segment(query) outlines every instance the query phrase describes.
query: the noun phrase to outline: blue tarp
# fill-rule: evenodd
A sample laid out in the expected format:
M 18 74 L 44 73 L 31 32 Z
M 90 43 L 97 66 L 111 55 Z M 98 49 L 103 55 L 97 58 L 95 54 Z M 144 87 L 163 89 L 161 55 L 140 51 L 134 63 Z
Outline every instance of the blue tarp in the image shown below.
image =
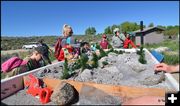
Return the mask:
M 164 58 L 164 57 L 165 56 L 160 53 L 154 50 L 150 52 L 152 53 L 151 54 L 160 62 L 162 62 Z

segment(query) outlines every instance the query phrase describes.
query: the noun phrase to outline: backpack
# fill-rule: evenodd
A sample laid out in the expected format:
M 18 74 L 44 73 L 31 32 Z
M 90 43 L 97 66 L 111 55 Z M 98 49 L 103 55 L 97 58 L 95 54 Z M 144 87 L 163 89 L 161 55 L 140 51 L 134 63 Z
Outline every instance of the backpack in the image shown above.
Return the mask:
M 54 55 L 56 58 L 57 59 L 58 59 L 60 52 L 62 48 L 61 44 L 62 38 L 58 38 L 58 39 L 55 45 L 55 50 Z

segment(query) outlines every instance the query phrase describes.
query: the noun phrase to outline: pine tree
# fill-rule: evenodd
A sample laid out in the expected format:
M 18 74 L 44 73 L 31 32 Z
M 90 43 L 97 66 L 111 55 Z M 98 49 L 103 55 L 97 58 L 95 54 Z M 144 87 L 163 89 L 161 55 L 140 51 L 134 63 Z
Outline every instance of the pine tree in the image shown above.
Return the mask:
M 65 58 L 63 70 L 63 76 L 62 74 L 61 79 L 65 79 L 69 78 L 70 75 L 69 74 L 68 62 L 66 58 Z
M 93 52 L 93 56 L 92 61 L 93 61 L 92 68 L 97 68 L 98 66 L 98 57 L 95 52 L 94 54 Z
M 86 54 L 81 54 L 80 59 L 81 71 L 82 71 L 88 67 L 87 62 L 88 62 L 88 58 Z
M 140 51 L 137 51 L 137 54 L 141 56 L 139 57 L 138 61 L 143 64 L 146 64 L 147 62 L 145 59 L 145 54 L 143 48 L 143 46 L 141 46 L 140 49 Z

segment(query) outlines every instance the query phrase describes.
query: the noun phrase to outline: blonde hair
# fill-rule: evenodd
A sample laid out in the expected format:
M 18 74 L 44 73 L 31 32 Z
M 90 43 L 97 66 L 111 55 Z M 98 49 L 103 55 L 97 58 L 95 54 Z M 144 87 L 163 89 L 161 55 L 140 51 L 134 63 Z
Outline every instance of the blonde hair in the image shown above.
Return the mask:
M 63 36 L 65 32 L 69 29 L 71 29 L 72 33 L 73 32 L 72 27 L 69 25 L 65 24 L 64 23 L 63 28 L 62 30 Z

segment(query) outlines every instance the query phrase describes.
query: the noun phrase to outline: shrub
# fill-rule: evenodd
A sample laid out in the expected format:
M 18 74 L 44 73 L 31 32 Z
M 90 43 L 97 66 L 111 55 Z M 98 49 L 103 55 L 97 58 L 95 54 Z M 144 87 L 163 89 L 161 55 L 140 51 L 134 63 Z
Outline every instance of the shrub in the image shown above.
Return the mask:
M 63 70 L 63 76 L 62 74 L 61 79 L 66 79 L 70 77 L 68 65 L 68 62 L 66 58 L 65 58 Z
M 92 68 L 97 68 L 98 66 L 98 57 L 95 52 L 94 54 L 93 52 L 93 56 L 92 61 L 93 61 Z

